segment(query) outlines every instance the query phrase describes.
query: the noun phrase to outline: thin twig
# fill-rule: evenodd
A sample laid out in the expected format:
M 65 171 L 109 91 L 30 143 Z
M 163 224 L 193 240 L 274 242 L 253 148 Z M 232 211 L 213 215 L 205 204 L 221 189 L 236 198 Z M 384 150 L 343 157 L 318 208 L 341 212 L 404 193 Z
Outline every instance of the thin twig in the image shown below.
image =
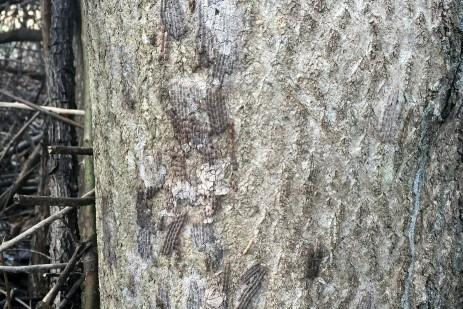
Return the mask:
M 24 133 L 29 127 L 36 118 L 41 114 L 38 110 L 20 129 L 15 135 L 7 144 L 2 152 L 0 156 L 0 164 L 4 158 L 8 153 L 9 149 L 15 144 L 16 144 L 21 137 Z M 44 87 L 44 82 L 42 81 L 33 101 L 33 103 L 37 103 L 40 97 L 40 95 Z
M 0 203 L 3 202 L 0 206 L 3 210 L 6 207 L 11 198 L 16 192 L 20 186 L 24 183 L 27 178 L 34 169 L 34 165 L 36 161 L 40 156 L 41 145 L 37 145 L 32 152 L 25 163 L 23 167 L 14 184 L 0 196 Z
M 4 158 L 8 153 L 9 149 L 15 144 L 16 144 L 21 137 L 24 133 L 29 127 L 36 118 L 41 114 L 38 110 L 20 129 L 15 135 L 8 143 L 5 147 L 1 155 L 0 156 L 0 164 Z M 37 103 L 44 86 L 44 82 L 42 82 L 39 88 L 33 101 L 33 103 Z
M 7 273 L 33 273 L 47 271 L 54 269 L 62 269 L 66 267 L 67 263 L 57 263 L 55 264 L 38 264 L 34 265 L 14 266 L 0 266 L 0 271 Z
M 58 197 L 42 196 L 37 196 L 23 195 L 15 194 L 14 199 L 15 203 L 22 206 L 70 206 L 74 207 L 90 205 L 94 204 L 95 200 L 95 197 L 81 198 Z
M 24 307 L 28 309 L 32 309 L 31 308 L 30 306 L 20 299 L 16 297 L 14 297 L 14 300 L 20 304 Z M 3 295 L 7 295 L 7 292 L 5 290 L 1 289 L 0 288 L 0 293 L 5 294 Z
M 9 283 L 8 277 L 6 272 L 4 270 L 3 272 L 3 277 L 5 285 L 6 291 L 6 302 L 3 308 L 5 309 L 6 308 L 10 309 L 12 308 L 11 299 L 11 289 Z M 4 261 L 3 256 L 3 252 L 0 256 L 0 262 L 3 263 Z
M 50 111 L 60 115 L 73 115 L 82 116 L 86 115 L 84 110 L 74 109 L 61 108 L 48 106 L 39 106 L 42 108 L 48 111 Z M 17 102 L 0 102 L 0 108 L 11 108 L 29 110 L 36 110 L 36 108 L 33 108 L 23 103 Z
M 62 271 L 56 283 L 53 287 L 41 301 L 41 305 L 45 304 L 45 306 L 49 306 L 53 301 L 58 293 L 60 288 L 65 282 L 69 274 L 75 266 L 78 261 L 82 255 L 91 245 L 91 242 L 86 244 L 80 244 L 76 249 L 71 258 L 67 264 L 66 268 Z
M 73 285 L 65 296 L 61 303 L 55 308 L 58 309 L 63 309 L 67 308 L 66 306 L 69 300 L 77 291 L 81 285 L 84 281 L 85 277 L 83 274 Z
M 7 91 L 0 89 L 0 93 L 4 95 L 9 97 L 14 100 L 23 103 L 32 108 L 36 110 L 40 111 L 45 114 L 61 121 L 79 128 L 83 128 L 83 125 L 72 120 L 68 118 L 62 116 L 54 112 L 48 110 L 40 106 L 21 98 L 14 95 Z
M 48 151 L 50 155 L 61 154 L 85 155 L 93 155 L 93 148 L 91 147 L 87 147 L 67 146 L 48 146 Z
M 2 162 L 2 161 L 8 152 L 8 150 L 13 146 L 11 145 L 16 144 L 21 137 L 28 128 L 31 123 L 40 115 L 40 112 L 36 112 L 20 129 L 14 136 L 7 144 L 4 148 L 0 156 L 0 162 Z
M 10 240 L 2 243 L 0 246 L 0 253 L 16 244 L 23 239 L 33 234 L 43 227 L 48 225 L 76 208 L 72 207 L 65 207 L 65 208 L 41 221 L 22 233 Z M 92 190 L 81 197 L 88 197 L 94 194 L 94 190 Z
M 19 248 L 17 249 L 8 249 L 5 251 L 25 251 L 37 254 L 42 256 L 48 259 L 49 260 L 53 259 L 49 256 L 43 253 L 32 249 L 23 248 Z

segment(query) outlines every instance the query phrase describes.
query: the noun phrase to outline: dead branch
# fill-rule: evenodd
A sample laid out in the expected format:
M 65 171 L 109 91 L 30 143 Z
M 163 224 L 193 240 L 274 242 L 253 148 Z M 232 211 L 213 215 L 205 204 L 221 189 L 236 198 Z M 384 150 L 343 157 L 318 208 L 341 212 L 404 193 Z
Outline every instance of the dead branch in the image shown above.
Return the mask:
M 43 227 L 48 225 L 76 208 L 72 207 L 65 207 L 65 208 L 41 221 L 27 230 L 15 237 L 8 241 L 4 242 L 0 245 L 0 253 L 11 247 L 16 244 L 23 239 L 33 234 Z M 94 190 L 92 190 L 81 197 L 83 198 L 92 196 L 94 194 Z
M 56 107 L 44 106 L 40 106 L 44 109 L 61 115 L 75 115 L 82 116 L 86 113 L 83 110 L 73 109 L 60 108 Z M 17 102 L 0 102 L 0 108 L 12 108 L 30 110 L 34 110 L 36 109 L 32 108 L 25 104 Z
M 20 299 L 16 297 L 14 297 L 14 300 L 20 304 L 24 307 L 28 309 L 31 309 L 31 307 L 25 303 L 25 302 Z M 0 293 L 4 294 L 6 297 L 7 293 L 5 290 L 1 289 L 0 288 Z
M 55 264 L 39 264 L 35 265 L 19 266 L 0 266 L 0 270 L 1 272 L 14 273 L 32 273 L 48 271 L 54 269 L 61 269 L 66 267 L 67 263 L 59 263 Z
M 66 146 L 48 146 L 48 151 L 50 155 L 61 154 L 83 155 L 93 155 L 93 148 L 91 147 L 86 147 Z
M 11 309 L 12 307 L 11 299 L 13 295 L 9 282 L 8 276 L 6 272 L 3 272 L 3 276 L 6 292 L 6 302 L 3 307 L 4 309 L 6 308 Z M 3 265 L 4 260 L 3 257 L 3 253 L 0 257 L 0 261 Z
M 90 248 L 91 242 L 86 244 L 80 244 L 76 249 L 71 258 L 67 264 L 66 268 L 61 273 L 55 285 L 47 294 L 42 300 L 38 306 L 39 308 L 44 305 L 47 307 L 52 303 L 59 291 L 59 290 L 66 280 L 69 274 L 75 266 L 78 261 L 82 255 L 86 250 Z
M 0 155 L 0 162 L 2 162 L 2 161 L 8 152 L 8 151 L 12 146 L 18 142 L 21 137 L 28 128 L 31 123 L 39 116 L 40 112 L 36 112 L 20 129 L 7 144 Z
M 81 206 L 92 205 L 96 202 L 94 197 L 82 198 L 53 197 L 47 196 L 40 196 L 20 195 L 16 194 L 14 197 L 15 203 L 22 206 L 69 206 L 76 207 Z
M 21 98 L 14 95 L 9 92 L 4 90 L 0 90 L 0 93 L 11 98 L 12 99 L 16 101 L 18 101 L 26 105 L 47 115 L 66 123 L 76 127 L 81 128 L 83 129 L 83 125 L 72 120 L 68 118 L 62 116 L 54 112 L 48 110 L 40 106 Z
M 38 42 L 42 40 L 42 35 L 40 30 L 29 29 L 25 28 L 19 28 L 21 29 L 17 29 L 5 32 L 0 33 L 0 44 L 2 43 L 19 42 Z
M 68 307 L 66 306 L 69 300 L 78 290 L 81 285 L 84 281 L 85 277 L 82 275 L 73 285 L 65 296 L 61 303 L 55 308 L 60 309 L 64 309 Z
M 0 196 L 0 206 L 4 209 L 7 205 L 11 198 L 27 179 L 27 178 L 34 169 L 34 165 L 40 156 L 41 145 L 40 144 L 35 147 L 33 151 L 29 156 L 16 180 L 14 184 Z

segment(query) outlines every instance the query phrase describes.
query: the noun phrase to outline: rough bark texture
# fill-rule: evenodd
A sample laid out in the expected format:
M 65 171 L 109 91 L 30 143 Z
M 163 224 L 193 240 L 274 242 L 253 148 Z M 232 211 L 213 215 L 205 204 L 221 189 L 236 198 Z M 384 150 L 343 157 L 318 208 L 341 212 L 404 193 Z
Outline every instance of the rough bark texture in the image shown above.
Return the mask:
M 301 1 L 177 0 L 145 1 L 83 1 L 86 48 L 89 66 L 89 90 L 93 105 L 94 147 L 96 169 L 97 213 L 101 299 L 103 308 L 395 308 L 457 308 L 463 306 L 462 203 L 459 199 L 462 184 L 461 123 L 458 112 L 461 107 L 461 1 Z
M 47 82 L 50 106 L 65 108 L 75 108 L 74 59 L 72 45 L 73 29 L 74 25 L 73 0 L 50 0 L 49 4 L 45 0 L 43 6 L 49 5 L 49 9 L 45 9 L 46 15 L 49 19 L 49 38 L 43 41 L 50 44 L 44 51 L 48 51 L 47 74 Z M 52 223 L 49 228 L 50 242 L 50 255 L 55 263 L 68 262 L 75 250 L 76 242 L 78 241 L 76 212 L 73 211 L 62 218 Z M 76 196 L 77 191 L 76 172 L 75 168 L 76 164 L 75 159 L 69 155 L 49 156 L 48 166 L 50 195 L 54 197 L 71 197 Z M 51 120 L 49 125 L 48 144 L 63 146 L 75 145 L 76 139 L 75 128 L 63 122 Z M 50 213 L 53 214 L 61 210 L 61 207 L 50 207 Z M 54 299 L 57 304 L 61 301 L 61 294 Z

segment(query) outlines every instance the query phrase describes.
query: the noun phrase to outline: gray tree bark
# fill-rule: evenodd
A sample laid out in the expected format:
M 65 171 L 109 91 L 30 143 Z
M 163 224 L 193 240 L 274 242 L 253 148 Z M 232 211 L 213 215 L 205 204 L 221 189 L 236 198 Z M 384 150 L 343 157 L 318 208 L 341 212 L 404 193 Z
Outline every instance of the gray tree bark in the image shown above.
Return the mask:
M 458 308 L 463 306 L 462 163 L 461 91 L 462 5 L 459 1 L 356 1 L 300 0 L 244 1 L 235 0 L 85 1 L 82 5 L 90 97 L 93 105 L 94 147 L 96 178 L 100 289 L 102 308 L 341 308 Z

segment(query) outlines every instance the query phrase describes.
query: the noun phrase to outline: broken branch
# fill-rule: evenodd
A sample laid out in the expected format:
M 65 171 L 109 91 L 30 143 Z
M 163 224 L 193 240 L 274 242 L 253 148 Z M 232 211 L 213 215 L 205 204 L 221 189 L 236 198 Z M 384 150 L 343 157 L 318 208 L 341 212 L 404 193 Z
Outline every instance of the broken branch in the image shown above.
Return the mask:
M 64 215 L 75 209 L 74 207 L 65 207 L 65 208 L 41 221 L 27 230 L 15 237 L 8 241 L 4 242 L 0 245 L 0 253 L 11 247 L 16 244 L 23 239 L 33 234 L 43 227 L 48 225 L 56 220 L 60 218 Z M 91 191 L 82 196 L 82 198 L 89 197 L 94 194 L 94 190 Z
M 95 201 L 95 197 L 81 198 L 71 198 L 59 197 L 41 196 L 19 195 L 17 193 L 14 197 L 15 203 L 22 206 L 67 206 L 74 207 L 90 205 L 94 204 Z
M 42 106 L 40 107 L 44 109 L 61 115 L 75 115 L 82 116 L 86 115 L 84 110 L 72 109 L 61 108 L 55 107 L 46 106 Z M 30 110 L 35 110 L 35 109 L 23 103 L 15 102 L 0 102 L 0 108 L 12 108 Z
M 50 155 L 61 154 L 85 155 L 93 155 L 93 148 L 91 147 L 85 147 L 65 146 L 48 146 L 48 151 Z
M 64 309 L 68 307 L 66 306 L 69 300 L 77 291 L 83 282 L 84 282 L 85 276 L 82 275 L 73 285 L 66 295 L 65 295 L 63 300 L 62 301 L 57 307 L 57 309 Z
M 47 294 L 40 303 L 39 308 L 41 304 L 42 305 L 48 306 L 52 303 L 59 291 L 59 290 L 64 283 L 70 273 L 82 255 L 91 245 L 91 242 L 86 244 L 82 244 L 77 247 L 71 258 L 67 264 L 65 268 L 61 273 L 55 285 Z
M 12 99 L 16 101 L 18 101 L 28 106 L 45 114 L 61 121 L 79 128 L 83 129 L 83 125 L 72 120 L 68 118 L 62 116 L 54 112 L 48 110 L 41 106 L 35 104 L 26 100 L 16 96 L 7 91 L 3 90 L 0 90 L 0 93 L 11 98 Z
M 15 135 L 8 143 L 0 155 L 0 162 L 2 162 L 2 161 L 8 152 L 9 149 L 15 144 L 16 144 L 21 137 L 28 128 L 33 121 L 39 116 L 40 112 L 36 112 L 20 129 Z
M 37 42 L 41 41 L 42 37 L 41 31 L 39 30 L 30 29 L 24 28 L 19 28 L 21 29 L 10 30 L 12 31 L 4 32 L 0 33 L 0 43 L 21 42 Z
M 35 265 L 19 266 L 0 266 L 0 271 L 2 272 L 15 273 L 33 273 L 47 271 L 54 269 L 61 269 L 66 267 L 67 263 L 59 263 L 55 264 L 39 264 Z

